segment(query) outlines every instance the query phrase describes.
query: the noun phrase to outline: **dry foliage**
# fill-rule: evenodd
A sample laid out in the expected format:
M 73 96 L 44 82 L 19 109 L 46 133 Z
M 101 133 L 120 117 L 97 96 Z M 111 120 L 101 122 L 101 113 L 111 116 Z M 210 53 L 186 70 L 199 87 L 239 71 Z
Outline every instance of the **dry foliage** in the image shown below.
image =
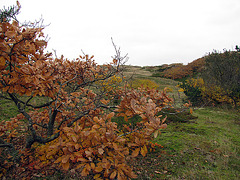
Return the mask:
M 203 58 L 200 58 L 186 65 L 177 65 L 167 69 L 162 72 L 163 76 L 164 77 L 172 79 L 181 79 L 185 77 L 192 76 L 194 73 L 201 72 L 203 69 L 205 61 L 205 60 L 204 56 Z
M 82 176 L 94 175 L 95 180 L 106 178 L 113 179 L 117 177 L 118 179 L 137 178 L 126 161 L 139 155 L 145 156 L 147 152 L 147 147 L 150 139 L 158 135 L 159 130 L 166 128 L 165 119 L 158 115 L 162 108 L 170 104 L 171 100 L 164 92 L 148 89 L 129 90 L 126 86 L 120 89 L 121 65 L 125 57 L 120 56 L 120 49 L 116 49 L 116 53 L 112 63 L 100 66 L 95 63 L 92 56 L 84 55 L 73 61 L 63 58 L 53 58 L 50 53 L 44 53 L 47 44 L 41 27 L 20 26 L 17 22 L 1 22 L 0 27 L 0 97 L 13 101 L 21 114 L 9 121 L 1 123 L 0 135 L 1 159 L 1 169 L 9 170 L 10 167 L 18 167 L 17 171 L 28 178 L 32 176 L 30 172 L 37 172 L 41 169 L 49 174 L 55 169 L 66 170 L 80 170 Z M 141 121 L 135 126 L 125 126 L 124 133 L 118 129 L 118 123 L 112 122 L 112 118 L 122 116 L 125 121 L 136 115 L 141 116 Z M 25 148 L 14 141 L 15 137 L 21 137 L 21 144 L 25 144 Z M 12 153 L 4 157 L 9 152 L 5 149 L 10 149 Z M 43 171 L 40 176 L 45 176 Z M 16 178 L 13 173 L 11 177 Z

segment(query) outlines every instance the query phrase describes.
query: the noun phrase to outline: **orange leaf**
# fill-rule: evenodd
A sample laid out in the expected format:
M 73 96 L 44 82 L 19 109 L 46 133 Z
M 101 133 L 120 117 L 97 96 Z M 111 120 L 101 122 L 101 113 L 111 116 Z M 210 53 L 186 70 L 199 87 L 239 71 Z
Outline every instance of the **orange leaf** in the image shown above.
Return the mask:
M 62 157 L 62 163 L 64 163 L 64 164 L 68 162 L 69 160 L 69 155 L 66 155 Z
M 124 174 L 122 170 L 118 170 L 118 174 L 117 179 L 120 180 L 125 180 L 126 179 Z
M 60 163 L 62 161 L 62 157 L 60 157 L 53 163 Z
M 78 169 L 82 167 L 86 165 L 84 164 L 80 164 L 75 168 Z
M 76 136 L 72 136 L 72 140 L 76 143 L 78 141 Z
M 141 148 L 139 148 L 135 149 L 132 153 L 133 158 L 134 157 L 138 156 L 140 149 Z
M 158 135 L 158 131 L 157 129 L 154 133 L 154 137 L 155 139 Z
M 111 101 L 109 100 L 102 99 L 100 100 L 102 104 L 103 103 L 105 105 L 106 105 Z
M 84 168 L 81 173 L 82 176 L 87 176 L 89 173 L 89 171 L 85 168 Z
M 190 108 L 190 114 L 193 114 L 193 110 L 194 109 Z
M 115 114 L 116 113 L 112 112 L 111 113 L 107 115 L 107 119 L 111 119 Z
M 167 115 L 162 121 L 163 124 L 166 120 L 167 118 Z
M 34 165 L 34 169 L 38 170 L 42 168 L 36 165 Z
M 133 179 L 137 178 L 137 176 L 133 171 L 130 172 L 126 174 L 131 178 L 135 178 Z
M 162 124 L 160 127 L 160 129 L 164 129 L 167 128 L 167 124 Z
M 115 169 L 111 175 L 110 174 L 110 179 L 114 179 L 116 177 L 117 173 L 117 171 Z
M 145 144 L 142 148 L 141 146 L 141 154 L 144 156 L 146 156 L 147 152 L 147 148 Z
M 100 172 L 104 169 L 103 168 L 102 166 L 97 166 L 96 168 L 95 166 L 95 171 L 99 173 Z
M 5 62 L 6 64 L 5 59 L 4 57 L 0 57 L 0 66 L 5 66 Z
M 62 163 L 62 165 L 63 169 L 67 171 L 69 169 L 69 165 L 70 165 L 69 161 L 66 163 Z
M 89 171 L 91 171 L 91 166 L 88 164 L 86 164 L 85 168 Z
M 87 159 L 83 158 L 78 158 L 77 161 L 85 162 L 89 161 Z
M 95 165 L 96 164 L 92 163 L 90 165 L 92 170 L 93 169 L 94 170 L 95 169 Z
M 7 36 L 11 38 L 16 35 L 16 32 L 14 31 L 8 31 L 4 34 Z
M 96 179 L 100 179 L 98 178 L 102 179 L 100 178 L 101 174 L 97 174 L 92 178 Z
M 119 149 L 117 144 L 115 143 L 113 143 L 113 147 L 116 151 L 117 150 Z
M 92 126 L 92 129 L 99 129 L 101 127 L 97 124 L 96 124 Z

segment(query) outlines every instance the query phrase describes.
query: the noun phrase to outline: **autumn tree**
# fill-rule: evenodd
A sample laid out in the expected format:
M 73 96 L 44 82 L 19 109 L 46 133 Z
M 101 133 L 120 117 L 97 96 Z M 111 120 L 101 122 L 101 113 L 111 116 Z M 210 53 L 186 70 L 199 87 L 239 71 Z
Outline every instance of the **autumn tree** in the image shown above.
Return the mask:
M 224 52 L 223 53 L 215 51 L 206 56 L 206 67 L 204 72 L 203 75 L 204 80 L 207 86 L 212 87 L 218 87 L 222 89 L 226 93 L 223 95 L 227 96 L 232 99 L 233 102 L 235 107 L 237 107 L 237 104 L 240 98 L 240 70 L 239 72 L 240 66 L 240 55 L 238 51 L 232 51 L 224 50 Z
M 127 163 L 127 159 L 135 157 L 140 154 L 145 156 L 147 152 L 147 146 L 152 137 L 156 137 L 160 129 L 166 128 L 165 118 L 158 114 L 164 107 L 169 106 L 172 100 L 165 93 L 154 90 L 140 88 L 136 90 L 129 89 L 125 86 L 115 85 L 121 82 L 121 65 L 127 56 L 121 56 L 121 51 L 113 43 L 116 53 L 111 64 L 97 65 L 90 55 L 79 56 L 76 60 L 70 60 L 61 56 L 61 58 L 53 58 L 51 53 L 45 53 L 47 42 L 43 32 L 44 27 L 21 25 L 14 19 L 11 23 L 5 19 L 0 25 L 0 97 L 13 102 L 17 108 L 20 114 L 8 121 L 1 121 L 0 132 L 0 147 L 13 150 L 17 154 L 22 154 L 21 161 L 26 168 L 35 164 L 35 169 L 41 169 L 47 166 L 65 170 L 74 169 L 80 169 L 83 177 L 91 174 L 95 174 L 94 178 L 124 179 L 128 177 L 136 177 Z M 127 124 L 120 130 L 118 124 L 112 120 L 117 117 L 122 117 L 125 122 L 134 117 L 138 117 L 139 121 L 133 126 Z M 23 150 L 13 140 L 20 137 L 26 149 L 32 149 L 33 154 L 31 160 L 27 161 L 30 155 L 24 156 Z

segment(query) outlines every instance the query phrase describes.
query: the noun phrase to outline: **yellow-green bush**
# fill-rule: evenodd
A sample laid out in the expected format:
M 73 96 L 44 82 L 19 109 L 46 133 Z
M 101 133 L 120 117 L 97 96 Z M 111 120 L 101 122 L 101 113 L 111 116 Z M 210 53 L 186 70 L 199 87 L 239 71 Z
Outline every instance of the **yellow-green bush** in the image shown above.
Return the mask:
M 192 79 L 194 78 L 187 80 L 179 84 L 179 87 L 183 89 L 183 91 L 188 98 L 188 100 L 190 100 L 193 105 L 198 105 L 202 103 L 203 101 L 202 88 L 204 84 L 203 80 L 201 79 Z
M 105 92 L 110 92 L 112 91 L 120 85 L 122 81 L 122 78 L 118 76 L 115 75 L 105 80 L 101 80 L 95 83 L 102 89 L 99 89 Z M 100 75 L 99 77 L 101 78 Z
M 191 78 L 191 79 L 185 81 L 179 85 L 184 91 L 185 94 L 188 98 L 193 104 L 194 105 L 200 104 L 207 101 L 212 101 L 215 103 L 226 103 L 231 104 L 234 102 L 233 101 L 228 95 L 227 91 L 224 89 L 218 86 L 214 85 L 211 86 L 207 85 L 206 84 L 202 78 L 198 78 L 198 79 Z
M 140 87 L 153 89 L 157 89 L 159 86 L 158 84 L 151 80 L 147 79 L 136 79 L 132 81 L 131 80 L 130 86 L 135 89 L 139 88 Z

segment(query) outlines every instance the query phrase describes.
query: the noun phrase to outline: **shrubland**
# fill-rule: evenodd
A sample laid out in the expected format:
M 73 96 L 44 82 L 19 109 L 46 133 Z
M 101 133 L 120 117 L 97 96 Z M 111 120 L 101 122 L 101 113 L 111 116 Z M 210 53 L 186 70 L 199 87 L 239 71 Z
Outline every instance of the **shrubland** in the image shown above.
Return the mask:
M 240 67 L 240 55 L 238 51 L 230 51 L 224 50 L 224 52 L 219 52 L 215 51 L 211 53 L 205 57 L 205 65 L 201 75 L 197 78 L 190 78 L 186 80 L 179 84 L 190 101 L 192 101 L 194 105 L 197 105 L 206 103 L 215 104 L 213 105 L 222 104 L 229 104 L 236 108 L 239 106 L 240 98 L 240 75 L 239 71 Z
M 196 105 L 209 100 L 220 103 L 225 102 L 233 104 L 238 103 L 237 86 L 234 82 L 239 79 L 235 68 L 238 64 L 238 54 L 228 52 L 228 55 L 214 54 L 214 59 L 222 58 L 222 64 L 231 57 L 237 62 L 230 71 L 234 71 L 231 89 L 218 82 L 218 77 L 211 76 L 211 84 L 204 77 L 196 79 L 190 79 L 179 85 L 191 102 L 184 104 L 186 109 L 175 109 L 173 100 L 168 94 L 171 88 L 160 89 L 158 81 L 153 81 L 150 77 L 146 79 L 137 78 L 128 83 L 122 74 L 123 66 L 126 56 L 122 56 L 120 51 L 113 42 L 116 54 L 109 64 L 99 65 L 95 62 L 93 56 L 86 55 L 80 56 L 74 60 L 69 60 L 63 56 L 55 59 L 51 53 L 44 53 L 48 43 L 43 32 L 44 28 L 36 22 L 30 25 L 21 25 L 15 18 L 11 20 L 4 17 L 1 22 L 0 31 L 0 94 L 1 108 L 4 108 L 4 112 L 18 112 L 18 115 L 8 115 L 0 120 L 0 177 L 18 179 L 23 178 L 27 179 L 56 176 L 60 174 L 61 178 L 66 175 L 79 178 L 110 179 L 148 178 L 154 176 L 143 175 L 140 171 L 144 165 L 137 166 L 137 163 L 146 162 L 153 165 L 149 171 L 164 179 L 172 175 L 177 178 L 185 178 L 185 174 L 191 177 L 197 177 L 197 172 L 192 176 L 192 161 L 205 173 L 203 166 L 211 170 L 212 166 L 198 161 L 192 158 L 196 155 L 212 153 L 208 161 L 214 162 L 211 158 L 219 158 L 220 156 L 213 154 L 218 152 L 215 146 L 204 146 L 206 139 L 202 142 L 195 142 L 196 135 L 201 139 L 204 133 L 212 137 L 212 130 L 208 127 L 198 129 L 196 123 L 188 120 L 195 118 L 192 114 L 192 109 L 188 109 L 191 104 Z M 222 156 L 233 156 L 232 160 L 237 158 L 230 147 Z M 193 156 L 182 159 L 183 154 L 189 151 Z M 201 65 L 186 72 L 199 72 Z M 180 168 L 184 170 L 175 176 L 173 172 Z M 180 138 L 187 132 L 187 141 Z M 186 148 L 175 149 L 184 146 L 189 139 L 189 143 Z M 167 126 L 166 121 L 170 126 L 170 131 L 164 130 Z M 184 174 L 185 164 L 190 170 Z M 167 154 L 162 148 L 170 150 Z M 232 171 L 233 177 L 237 177 L 236 173 Z M 233 162 L 232 168 L 238 167 Z M 183 122 L 189 122 L 184 125 L 179 124 Z M 9 11 L 15 11 L 19 6 Z M 206 123 L 204 117 L 201 123 Z M 215 124 L 220 120 L 214 119 Z M 233 125 L 235 133 L 237 127 Z M 172 171 L 165 166 L 172 167 Z M 205 158 L 199 158 L 202 162 Z M 13 109 L 7 111 L 8 107 Z M 234 148 L 239 145 L 234 144 Z M 207 88 L 209 84 L 211 88 Z M 233 99 L 230 95 L 234 95 Z
M 165 123 L 166 117 L 158 114 L 164 108 L 171 106 L 172 100 L 164 91 L 160 92 L 158 90 L 141 87 L 137 89 L 128 88 L 126 84 L 120 85 L 123 79 L 121 66 L 127 56 L 121 56 L 121 52 L 113 42 L 116 53 L 111 63 L 103 65 L 97 65 L 92 56 L 86 55 L 80 56 L 74 60 L 69 60 L 63 56 L 54 58 L 51 53 L 44 53 L 48 43 L 43 32 L 43 28 L 38 22 L 22 25 L 15 19 L 3 17 L 0 26 L 0 98 L 13 102 L 19 113 L 16 117 L 9 119 L 3 119 L 0 123 L 0 145 L 1 177 L 18 178 L 24 177 L 30 179 L 34 173 L 40 176 L 50 175 L 59 170 L 63 172 L 69 171 L 78 172 L 83 176 L 90 176 L 95 179 L 124 179 L 137 177 L 128 164 L 129 159 L 134 158 L 139 155 L 146 156 L 150 141 L 153 137 L 157 137 L 160 129 L 165 129 L 167 125 Z M 126 122 L 120 129 L 119 123 L 112 121 L 116 118 L 122 117 L 122 121 L 127 122 L 136 116 L 140 119 L 134 125 Z M 20 9 L 19 2 L 16 9 Z
M 182 63 L 178 63 L 167 65 L 165 65 L 159 66 L 157 70 L 156 69 L 152 76 L 157 77 L 162 77 L 177 80 L 181 80 L 186 78 L 195 76 L 200 73 L 203 69 L 205 61 L 205 57 L 203 57 L 198 59 L 197 59 L 186 65 L 180 64 Z

